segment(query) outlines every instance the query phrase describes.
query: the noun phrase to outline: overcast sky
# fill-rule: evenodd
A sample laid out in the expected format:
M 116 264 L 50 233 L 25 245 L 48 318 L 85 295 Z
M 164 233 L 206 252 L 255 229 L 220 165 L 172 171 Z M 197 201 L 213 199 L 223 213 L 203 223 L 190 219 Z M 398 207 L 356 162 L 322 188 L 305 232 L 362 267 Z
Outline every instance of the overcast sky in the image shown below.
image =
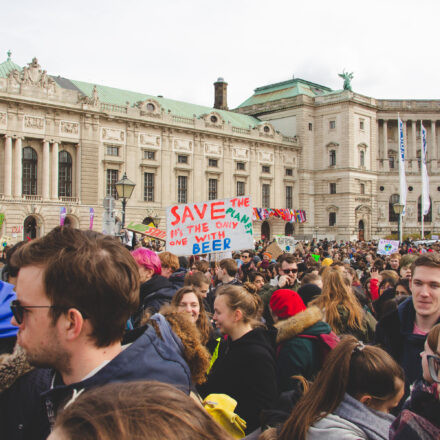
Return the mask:
M 297 77 L 338 89 L 342 88 L 342 80 L 337 76 L 344 68 L 355 73 L 352 85 L 355 92 L 378 98 L 413 99 L 439 99 L 439 32 L 440 0 L 372 0 L 368 1 L 322 0 L 313 1 L 277 0 L 158 0 L 133 0 L 19 1 L 1 0 L 0 62 L 5 61 L 7 50 L 11 49 L 13 61 L 22 66 L 36 56 L 40 64 L 49 74 L 166 97 L 209 106 L 213 105 L 213 82 L 221 75 L 228 83 L 228 106 L 233 109 L 250 96 L 256 87 Z

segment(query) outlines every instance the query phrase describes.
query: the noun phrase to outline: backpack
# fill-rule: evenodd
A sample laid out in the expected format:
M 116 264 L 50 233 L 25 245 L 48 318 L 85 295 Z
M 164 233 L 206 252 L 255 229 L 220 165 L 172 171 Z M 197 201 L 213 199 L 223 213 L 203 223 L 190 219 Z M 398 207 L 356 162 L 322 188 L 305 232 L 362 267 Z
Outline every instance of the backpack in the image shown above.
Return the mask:
M 326 334 L 325 333 L 317 335 L 313 335 L 301 334 L 297 336 L 297 337 L 315 340 L 318 341 L 319 353 L 321 363 L 321 367 L 323 365 L 330 351 L 337 346 L 341 339 L 331 330 L 330 333 Z

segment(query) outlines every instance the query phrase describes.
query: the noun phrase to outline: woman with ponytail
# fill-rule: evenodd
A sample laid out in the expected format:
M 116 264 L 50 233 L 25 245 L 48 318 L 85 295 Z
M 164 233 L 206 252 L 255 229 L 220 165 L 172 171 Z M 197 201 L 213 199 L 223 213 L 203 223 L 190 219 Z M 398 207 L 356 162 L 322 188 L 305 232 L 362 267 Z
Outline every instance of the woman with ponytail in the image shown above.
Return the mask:
M 247 423 L 246 434 L 259 427 L 259 418 L 261 410 L 270 408 L 273 404 L 277 397 L 277 384 L 275 358 L 275 334 L 263 328 L 261 324 L 262 303 L 258 295 L 251 293 L 242 286 L 227 285 L 218 289 L 214 305 L 215 312 L 213 317 L 216 325 L 223 335 L 227 335 L 220 345 L 217 359 L 210 370 L 206 383 L 199 387 L 199 391 L 203 398 L 212 393 L 227 394 L 238 402 L 235 412 Z
M 402 368 L 383 350 L 378 347 L 365 345 L 352 336 L 346 336 L 329 354 L 323 368 L 310 388 L 299 401 L 281 431 L 278 440 L 323 440 L 358 439 L 381 440 L 388 439 L 390 426 L 394 419 L 388 412 L 398 404 L 403 395 L 404 385 L 404 376 Z

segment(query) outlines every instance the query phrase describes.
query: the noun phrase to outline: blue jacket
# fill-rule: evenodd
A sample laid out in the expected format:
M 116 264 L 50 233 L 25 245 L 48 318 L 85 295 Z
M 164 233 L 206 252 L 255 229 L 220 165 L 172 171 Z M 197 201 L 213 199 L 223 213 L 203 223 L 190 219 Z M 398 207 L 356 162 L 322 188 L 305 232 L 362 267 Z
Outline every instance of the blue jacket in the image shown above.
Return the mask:
M 163 341 L 156 333 L 152 326 L 148 326 L 139 338 L 93 376 L 83 381 L 69 385 L 58 384 L 60 378 L 53 370 L 43 369 L 34 370 L 17 380 L 14 385 L 0 395 L 0 436 L 5 439 L 12 440 L 41 440 L 46 439 L 54 422 L 58 410 L 63 408 L 75 393 L 95 387 L 110 383 L 140 380 L 155 380 L 172 384 L 188 394 L 192 385 L 189 368 L 184 359 L 182 342 L 173 332 L 163 316 L 156 314 L 151 318 L 157 320 Z
M 13 285 L 3 281 L 0 281 L 0 338 L 4 338 L 16 336 L 19 328 L 11 324 L 12 313 L 10 307 L 10 302 L 16 299 L 16 295 L 14 291 L 13 292 L 14 287 Z

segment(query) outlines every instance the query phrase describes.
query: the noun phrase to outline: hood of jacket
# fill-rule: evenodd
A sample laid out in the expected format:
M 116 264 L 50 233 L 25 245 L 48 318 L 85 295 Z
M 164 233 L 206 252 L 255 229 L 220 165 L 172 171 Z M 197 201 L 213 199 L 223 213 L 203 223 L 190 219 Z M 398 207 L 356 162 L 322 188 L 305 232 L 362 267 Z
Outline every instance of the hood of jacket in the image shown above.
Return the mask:
M 168 280 L 170 281 L 170 283 L 175 287 L 173 288 L 179 289 L 183 287 L 184 285 L 184 279 L 186 275 L 188 272 L 188 270 L 183 268 L 179 268 L 178 270 L 171 274 L 171 275 Z
M 141 284 L 140 289 L 140 299 L 141 305 L 146 297 L 151 298 L 157 295 L 170 297 L 170 301 L 176 289 L 168 278 L 156 274 L 149 280 Z
M 328 414 L 327 416 L 314 423 L 309 429 L 307 433 L 307 440 L 360 440 L 358 439 L 368 440 L 367 435 L 355 424 L 335 414 Z
M 319 308 L 315 306 L 311 306 L 305 310 L 287 319 L 280 321 L 275 324 L 275 327 L 278 331 L 276 341 L 277 344 L 284 342 L 298 335 L 307 332 L 305 331 L 323 319 L 322 313 Z M 318 333 L 329 333 L 330 330 L 326 331 L 328 324 L 323 330 Z
M 395 418 L 393 415 L 371 409 L 353 397 L 346 393 L 343 400 L 334 412 L 337 415 L 354 424 L 367 434 L 368 440 L 388 440 L 390 427 Z
M 11 386 L 16 380 L 34 368 L 30 365 L 28 361 L 24 350 L 17 344 L 13 353 L 0 356 L 0 393 Z
M 252 345 L 261 347 L 269 351 L 273 358 L 275 358 L 275 354 L 276 332 L 274 328 L 266 329 L 261 327 L 257 327 L 240 338 L 234 341 L 228 340 L 228 344 L 235 349 L 240 349 L 240 347 L 248 347 Z
M 143 334 L 131 344 L 123 349 L 120 354 L 107 364 L 94 375 L 80 382 L 68 385 L 61 385 L 55 386 L 42 394 L 50 423 L 53 425 L 57 407 L 75 398 L 83 390 L 115 382 L 124 382 L 138 380 L 154 380 L 171 384 L 188 394 L 192 386 L 190 369 L 184 359 L 182 342 L 174 333 L 165 318 L 159 314 L 154 314 L 151 319 L 156 321 L 161 337 L 157 335 L 155 330 L 152 326 L 148 326 Z

